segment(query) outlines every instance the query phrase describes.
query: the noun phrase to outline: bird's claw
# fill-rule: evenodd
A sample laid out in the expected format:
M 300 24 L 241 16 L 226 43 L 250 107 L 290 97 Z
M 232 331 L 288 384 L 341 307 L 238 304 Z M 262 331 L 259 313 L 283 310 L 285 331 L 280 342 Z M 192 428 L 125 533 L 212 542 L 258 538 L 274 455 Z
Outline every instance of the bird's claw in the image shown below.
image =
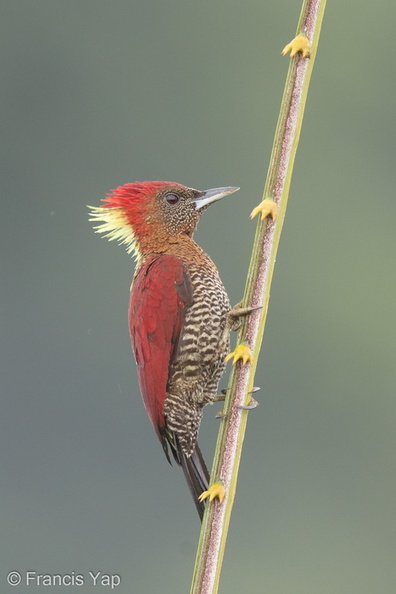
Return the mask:
M 239 329 L 241 325 L 241 317 L 249 315 L 253 312 L 257 310 L 262 309 L 262 306 L 250 307 L 242 307 L 241 302 L 234 306 L 228 313 L 228 327 L 235 331 Z
M 209 486 L 207 490 L 202 493 L 198 498 L 198 501 L 202 502 L 209 497 L 209 502 L 212 502 L 216 497 L 221 504 L 224 499 L 226 492 L 224 485 L 221 481 L 218 481 Z
M 232 359 L 233 359 L 232 363 L 234 366 L 237 361 L 241 360 L 243 365 L 245 365 L 249 362 L 251 363 L 253 360 L 253 355 L 249 345 L 245 343 L 240 343 L 242 344 L 237 345 L 234 350 L 225 357 L 225 363 Z
M 212 401 L 213 403 L 216 402 L 223 402 L 225 399 L 228 389 L 229 388 L 226 388 L 221 390 L 221 394 L 215 395 Z
M 238 409 L 245 410 L 251 410 L 257 407 L 259 404 L 252 396 L 248 405 L 243 405 L 235 407 Z M 225 401 L 225 395 L 228 389 L 223 389 L 221 395 L 214 396 L 213 402 Z M 221 419 L 227 416 L 228 413 L 221 409 L 216 413 L 215 418 L 217 419 Z M 259 391 L 261 388 L 257 386 L 254 386 L 251 391 L 247 392 L 247 394 L 253 394 Z
M 311 54 L 311 46 L 309 41 L 305 34 L 300 34 L 294 38 L 290 43 L 286 45 L 282 51 L 282 55 L 286 55 L 290 50 L 290 58 L 294 57 L 297 53 L 301 52 L 303 58 L 310 58 Z
M 252 394 L 257 392 L 261 390 L 261 388 L 257 386 L 253 387 L 251 391 L 248 392 L 248 394 Z
M 248 405 L 243 405 L 235 407 L 241 410 L 252 410 L 256 408 L 259 404 L 253 397 L 252 399 L 251 397 L 250 402 Z
M 252 219 L 260 213 L 261 213 L 260 220 L 262 221 L 270 215 L 274 222 L 277 218 L 278 212 L 278 207 L 275 201 L 271 198 L 266 198 L 257 206 L 251 211 L 250 218 Z
M 228 313 L 229 317 L 236 319 L 243 317 L 250 314 L 254 311 L 261 309 L 262 309 L 262 306 L 248 307 L 242 307 L 242 302 L 240 302 L 234 306 Z

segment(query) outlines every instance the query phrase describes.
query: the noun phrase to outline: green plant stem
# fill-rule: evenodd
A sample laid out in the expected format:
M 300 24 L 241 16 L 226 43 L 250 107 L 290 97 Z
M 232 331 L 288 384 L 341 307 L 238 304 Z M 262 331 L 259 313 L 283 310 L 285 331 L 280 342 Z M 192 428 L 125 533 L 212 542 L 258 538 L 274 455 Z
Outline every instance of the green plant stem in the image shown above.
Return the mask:
M 299 54 L 290 61 L 264 192 L 263 199 L 271 198 L 277 203 L 279 211 L 276 222 L 269 220 L 258 222 L 246 284 L 243 306 L 262 307 L 244 319 L 238 338 L 239 342 L 247 341 L 253 352 L 253 362 L 244 366 L 239 361 L 235 366 L 230 378 L 224 410 L 225 416 L 221 421 L 210 482 L 222 481 L 226 490 L 226 497 L 221 504 L 217 500 L 207 505 L 201 530 L 193 576 L 191 594 L 217 594 L 222 562 L 236 487 L 238 471 L 248 412 L 238 407 L 247 405 L 250 401 L 256 367 L 263 336 L 269 301 L 271 283 L 278 245 L 285 215 L 294 161 L 300 134 L 308 88 L 317 48 L 326 0 L 304 0 L 296 34 L 304 33 L 311 44 L 311 59 L 305 59 Z

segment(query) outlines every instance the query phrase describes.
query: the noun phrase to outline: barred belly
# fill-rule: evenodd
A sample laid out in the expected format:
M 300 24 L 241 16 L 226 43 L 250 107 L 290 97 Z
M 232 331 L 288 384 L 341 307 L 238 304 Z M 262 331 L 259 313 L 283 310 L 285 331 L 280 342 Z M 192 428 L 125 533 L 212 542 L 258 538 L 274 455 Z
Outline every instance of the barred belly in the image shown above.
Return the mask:
M 170 368 L 164 411 L 168 428 L 176 433 L 180 444 L 185 454 L 189 457 L 193 452 L 196 444 L 203 408 L 207 403 L 212 402 L 225 367 L 224 359 L 229 349 L 229 330 L 227 321 L 230 304 L 228 296 L 216 270 L 205 271 L 201 266 L 194 270 L 189 269 L 193 290 L 193 302 L 186 312 L 185 322 L 176 357 Z

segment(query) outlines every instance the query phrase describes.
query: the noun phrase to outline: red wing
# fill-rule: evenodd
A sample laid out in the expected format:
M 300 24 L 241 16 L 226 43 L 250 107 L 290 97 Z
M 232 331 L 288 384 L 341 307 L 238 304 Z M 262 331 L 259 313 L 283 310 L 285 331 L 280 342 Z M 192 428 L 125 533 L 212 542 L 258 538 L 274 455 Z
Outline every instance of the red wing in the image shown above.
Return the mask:
M 165 424 L 163 410 L 169 371 L 169 365 L 177 350 L 185 318 L 185 307 L 192 303 L 192 286 L 188 271 L 179 258 L 167 255 L 152 258 L 139 269 L 132 285 L 129 307 L 129 326 L 132 345 L 137 365 L 139 385 L 146 410 L 155 429 L 165 449 L 166 444 L 164 436 Z

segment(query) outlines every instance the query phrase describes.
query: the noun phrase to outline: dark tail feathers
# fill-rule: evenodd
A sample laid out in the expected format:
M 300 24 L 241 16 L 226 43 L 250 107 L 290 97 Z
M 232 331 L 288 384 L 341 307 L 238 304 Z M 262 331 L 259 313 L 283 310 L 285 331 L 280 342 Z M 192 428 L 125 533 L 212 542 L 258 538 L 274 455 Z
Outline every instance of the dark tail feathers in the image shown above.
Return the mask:
M 177 449 L 173 453 L 177 463 L 181 465 L 189 488 L 191 493 L 197 510 L 201 520 L 202 521 L 205 508 L 205 504 L 198 501 L 198 497 L 208 488 L 210 476 L 200 449 L 197 443 L 193 454 L 188 458 L 183 452 L 175 434 L 174 436 L 175 444 Z

